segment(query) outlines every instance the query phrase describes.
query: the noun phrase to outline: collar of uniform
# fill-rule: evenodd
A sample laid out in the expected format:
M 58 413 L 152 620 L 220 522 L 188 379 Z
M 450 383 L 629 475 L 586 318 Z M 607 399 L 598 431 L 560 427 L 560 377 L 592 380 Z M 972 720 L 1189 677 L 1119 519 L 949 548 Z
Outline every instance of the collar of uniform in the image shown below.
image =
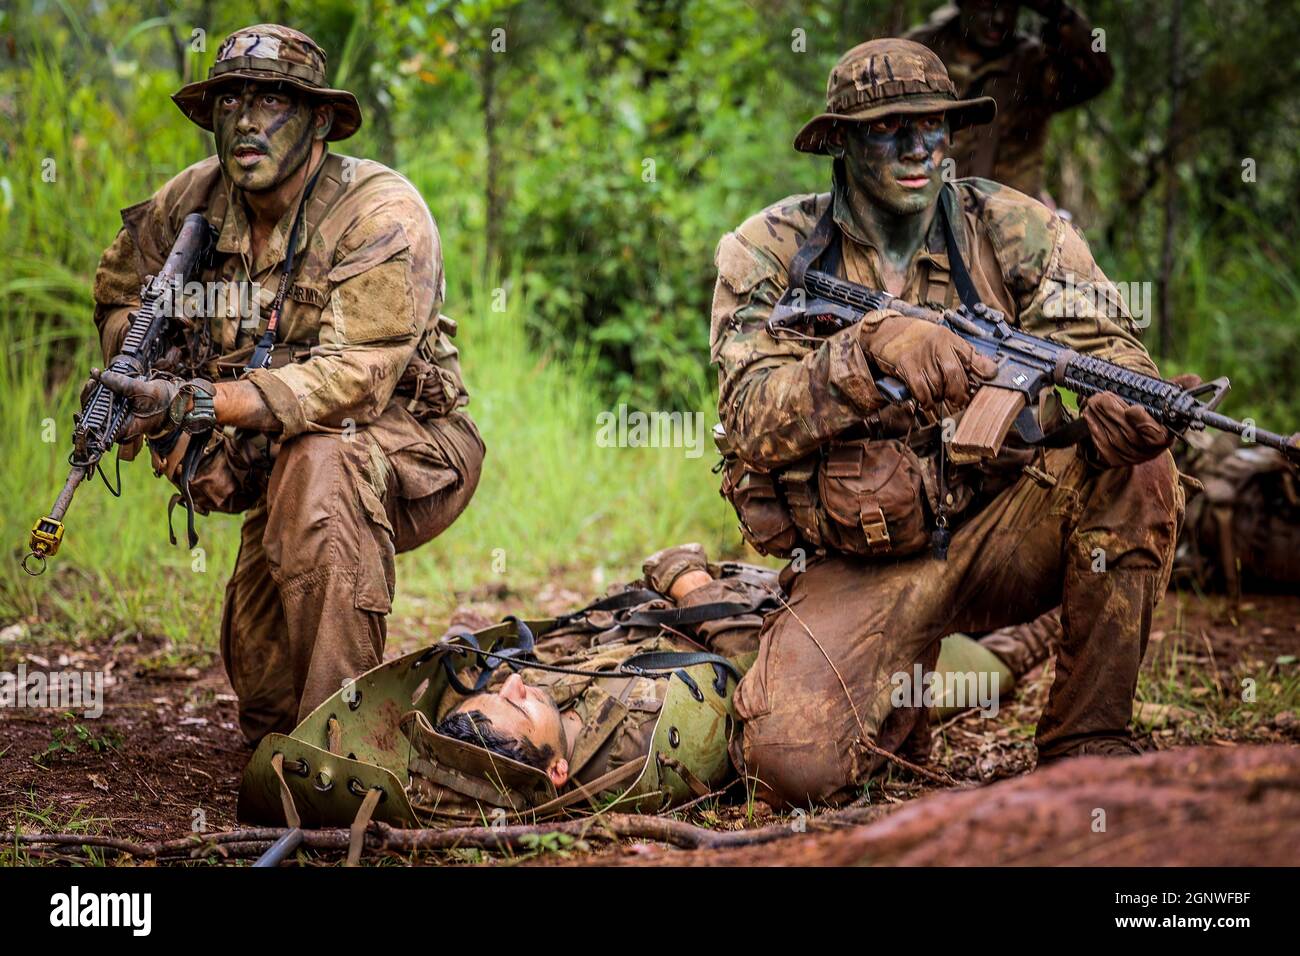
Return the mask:
M 344 157 L 329 152 L 327 148 L 319 178 L 305 209 L 303 227 L 299 232 L 295 254 L 296 259 L 307 245 L 313 232 L 343 188 L 342 174 Z M 218 253 L 249 255 L 251 251 L 251 232 L 243 202 L 227 202 L 226 195 L 217 197 L 222 207 L 222 218 L 217 246 Z M 270 268 L 277 267 L 284 261 L 297 207 L 295 202 L 285 212 L 277 223 L 260 257 L 253 265 L 254 275 L 260 275 Z M 238 195 L 239 190 L 230 190 L 229 196 Z M 223 177 L 223 192 L 226 185 Z
M 854 221 L 847 196 L 846 180 L 842 175 L 841 164 L 837 161 L 835 165 L 833 196 L 833 218 L 843 234 L 858 245 L 879 257 L 880 252 L 858 227 Z M 949 259 L 941 222 L 937 210 L 929 228 L 924 246 L 914 254 L 908 267 L 908 286 L 919 263 L 930 262 L 947 271 L 949 267 Z M 962 214 L 955 187 L 946 183 L 939 194 L 938 202 L 945 207 L 953 227 L 958 247 L 964 260 L 969 261 L 969 246 L 963 225 Z

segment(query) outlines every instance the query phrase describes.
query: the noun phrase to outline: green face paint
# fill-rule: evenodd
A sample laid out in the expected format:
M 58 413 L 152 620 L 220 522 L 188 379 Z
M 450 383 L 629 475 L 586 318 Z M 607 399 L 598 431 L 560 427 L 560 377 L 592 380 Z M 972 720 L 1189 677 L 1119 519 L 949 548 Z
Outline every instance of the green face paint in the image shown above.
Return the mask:
M 941 113 L 886 116 L 878 120 L 847 127 L 843 155 L 850 183 L 870 200 L 868 204 L 892 216 L 907 216 L 922 212 L 933 205 L 942 187 L 941 164 L 949 142 L 947 125 Z
M 213 124 L 218 156 L 224 171 L 234 185 L 248 192 L 262 192 L 274 189 L 299 169 L 309 154 L 314 138 L 313 111 L 308 100 L 273 84 L 249 83 L 241 88 L 233 87 L 218 91 L 213 113 Z

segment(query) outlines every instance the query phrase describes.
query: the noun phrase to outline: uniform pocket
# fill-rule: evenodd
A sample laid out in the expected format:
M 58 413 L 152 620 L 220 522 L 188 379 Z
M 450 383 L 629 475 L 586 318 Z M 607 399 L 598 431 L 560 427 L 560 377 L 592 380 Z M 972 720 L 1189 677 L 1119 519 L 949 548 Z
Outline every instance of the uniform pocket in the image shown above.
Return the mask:
M 739 518 L 742 535 L 760 553 L 788 557 L 792 552 L 798 540 L 798 532 L 789 509 L 779 495 L 772 476 L 749 467 L 737 458 L 727 462 L 721 493 L 734 507 Z
M 826 516 L 828 543 L 840 551 L 867 556 L 906 556 L 923 550 L 929 543 L 927 520 L 929 505 L 924 479 L 924 467 L 917 455 L 902 442 L 891 439 L 862 439 L 829 445 L 819 473 L 818 488 Z

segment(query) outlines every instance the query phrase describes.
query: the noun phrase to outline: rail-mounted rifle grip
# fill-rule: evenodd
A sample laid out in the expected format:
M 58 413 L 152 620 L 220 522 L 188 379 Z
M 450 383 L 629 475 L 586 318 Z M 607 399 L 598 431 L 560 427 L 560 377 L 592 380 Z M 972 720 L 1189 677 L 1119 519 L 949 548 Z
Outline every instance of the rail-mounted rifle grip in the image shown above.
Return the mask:
M 948 454 L 953 464 L 965 464 L 996 457 L 1016 417 L 1026 405 L 1025 395 L 1018 391 L 985 384 L 977 391 L 962 417 L 950 443 Z

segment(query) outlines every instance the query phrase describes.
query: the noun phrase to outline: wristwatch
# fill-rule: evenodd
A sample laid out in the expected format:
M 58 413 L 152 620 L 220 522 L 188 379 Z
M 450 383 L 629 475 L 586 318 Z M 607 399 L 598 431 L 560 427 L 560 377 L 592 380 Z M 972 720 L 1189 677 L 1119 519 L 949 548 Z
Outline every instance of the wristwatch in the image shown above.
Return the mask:
M 169 407 L 169 417 L 173 424 L 178 426 L 190 433 L 199 433 L 211 430 L 216 425 L 215 404 L 215 386 L 209 381 L 202 379 L 193 379 L 182 384 L 179 388 Z

